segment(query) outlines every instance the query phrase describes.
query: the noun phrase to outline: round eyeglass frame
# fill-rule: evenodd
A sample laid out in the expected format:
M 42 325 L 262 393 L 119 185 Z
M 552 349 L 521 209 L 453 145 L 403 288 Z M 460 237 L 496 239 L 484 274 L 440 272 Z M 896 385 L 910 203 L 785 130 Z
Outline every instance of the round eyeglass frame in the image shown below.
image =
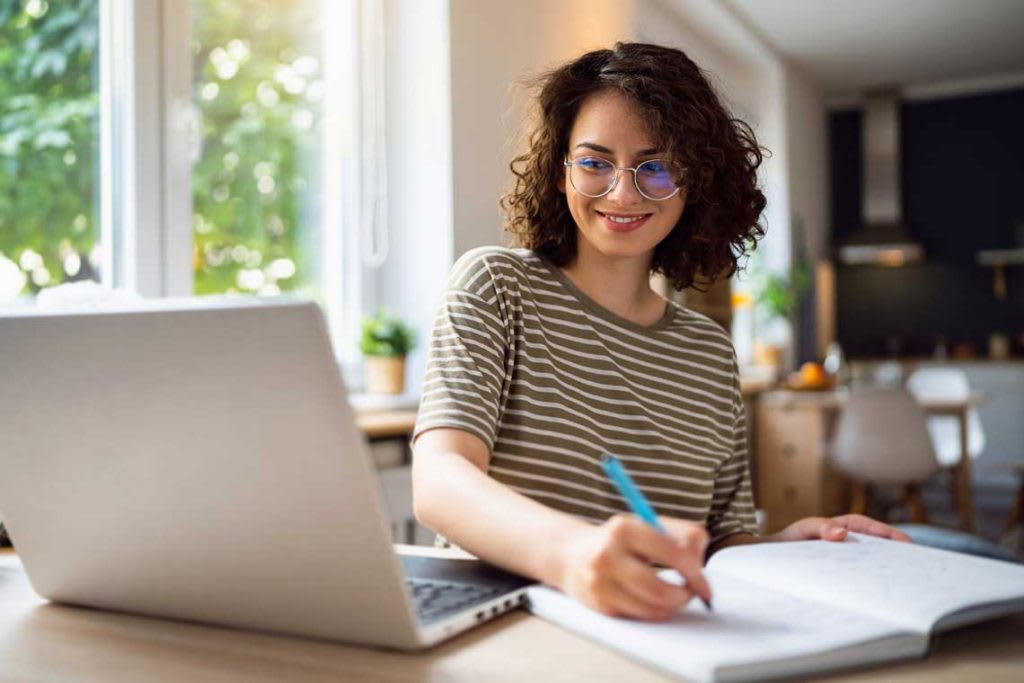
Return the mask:
M 569 180 L 575 190 L 586 197 L 593 198 L 599 198 L 607 195 L 614 189 L 618 182 L 622 171 L 633 171 L 634 188 L 645 198 L 652 201 L 665 201 L 677 195 L 681 189 L 681 186 L 677 185 L 674 191 L 670 194 L 664 197 L 653 197 L 647 194 L 641 189 L 637 180 L 637 173 L 640 168 L 646 164 L 655 162 L 670 163 L 666 160 L 662 159 L 650 159 L 639 164 L 635 167 L 623 167 L 613 166 L 615 174 L 609 186 L 604 192 L 595 195 L 587 193 L 579 189 L 576 185 L 571 170 L 569 174 Z M 564 167 L 571 168 L 575 166 L 577 161 L 590 158 L 600 158 L 596 157 L 586 156 L 571 160 L 565 155 L 563 163 Z

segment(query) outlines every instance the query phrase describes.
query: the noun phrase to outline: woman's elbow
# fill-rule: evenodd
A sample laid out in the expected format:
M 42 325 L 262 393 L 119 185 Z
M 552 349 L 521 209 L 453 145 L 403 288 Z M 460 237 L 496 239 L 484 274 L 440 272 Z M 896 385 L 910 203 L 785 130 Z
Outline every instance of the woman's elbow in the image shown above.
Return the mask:
M 413 513 L 417 522 L 424 527 L 437 532 L 436 519 L 438 506 L 436 501 L 443 496 L 438 494 L 438 483 L 436 473 L 430 469 L 417 466 L 418 460 L 414 455 L 412 473 L 412 495 Z

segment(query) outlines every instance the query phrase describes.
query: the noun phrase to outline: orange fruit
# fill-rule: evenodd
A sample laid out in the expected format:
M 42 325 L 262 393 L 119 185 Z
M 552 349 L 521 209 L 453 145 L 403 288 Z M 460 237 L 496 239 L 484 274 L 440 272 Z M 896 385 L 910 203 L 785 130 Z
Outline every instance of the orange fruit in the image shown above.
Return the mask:
M 823 367 L 819 363 L 808 362 L 801 365 L 799 373 L 801 382 L 805 385 L 810 386 L 820 386 L 826 383 L 827 377 Z

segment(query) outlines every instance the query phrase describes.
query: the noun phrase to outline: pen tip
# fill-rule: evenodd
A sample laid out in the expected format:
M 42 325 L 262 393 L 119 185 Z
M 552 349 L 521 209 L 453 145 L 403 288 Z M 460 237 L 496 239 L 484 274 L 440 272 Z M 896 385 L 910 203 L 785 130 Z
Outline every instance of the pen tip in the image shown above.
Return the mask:
M 713 610 L 710 600 L 703 598 L 701 598 L 701 599 L 707 610 L 707 611 L 712 612 Z

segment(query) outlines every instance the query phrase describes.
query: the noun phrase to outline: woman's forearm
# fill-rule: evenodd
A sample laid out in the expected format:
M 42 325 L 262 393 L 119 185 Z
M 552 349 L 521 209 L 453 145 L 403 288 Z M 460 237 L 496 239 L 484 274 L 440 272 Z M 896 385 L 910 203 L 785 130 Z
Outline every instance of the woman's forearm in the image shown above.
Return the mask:
M 494 480 L 460 453 L 432 449 L 421 452 L 418 448 L 413 467 L 414 509 L 419 521 L 469 552 L 494 564 L 552 585 L 560 585 L 564 563 L 560 552 L 571 536 L 588 527 L 586 522 L 544 506 Z

